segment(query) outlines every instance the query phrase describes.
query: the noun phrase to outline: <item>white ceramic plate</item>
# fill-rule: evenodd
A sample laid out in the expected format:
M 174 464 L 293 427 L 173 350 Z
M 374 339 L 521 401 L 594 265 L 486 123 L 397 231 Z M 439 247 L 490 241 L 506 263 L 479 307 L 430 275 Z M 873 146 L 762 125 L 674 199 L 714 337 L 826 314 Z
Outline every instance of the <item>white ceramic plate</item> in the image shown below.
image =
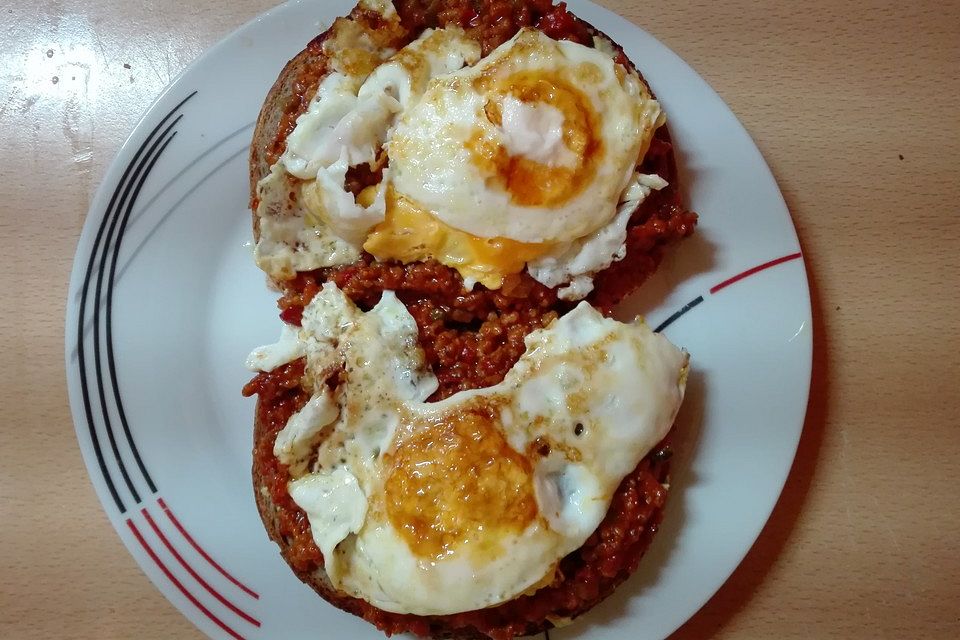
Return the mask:
M 284 63 L 337 16 L 347 13 L 356 0 L 288 3 L 249 23 L 210 50 L 167 89 L 124 144 L 93 201 L 79 244 L 72 274 L 66 322 L 67 375 L 77 435 L 94 486 L 122 541 L 157 587 L 202 631 L 214 638 L 381 638 L 373 627 L 324 603 L 294 577 L 263 530 L 253 499 L 250 479 L 253 402 L 239 393 L 250 374 L 241 366 L 250 348 L 274 340 L 279 329 L 274 297 L 252 260 L 247 195 L 247 149 L 261 101 Z M 690 67 L 644 31 L 593 3 L 570 0 L 571 9 L 621 43 L 657 93 L 669 116 L 691 207 L 702 215 L 696 235 L 678 246 L 624 313 L 640 312 L 692 355 L 693 370 L 679 424 L 681 436 L 666 519 L 638 573 L 609 599 L 572 626 L 551 633 L 553 638 L 663 639 L 694 613 L 724 582 L 751 546 L 774 506 L 792 462 L 804 419 L 811 369 L 811 331 L 808 289 L 795 231 L 780 193 L 756 146 L 725 104 Z

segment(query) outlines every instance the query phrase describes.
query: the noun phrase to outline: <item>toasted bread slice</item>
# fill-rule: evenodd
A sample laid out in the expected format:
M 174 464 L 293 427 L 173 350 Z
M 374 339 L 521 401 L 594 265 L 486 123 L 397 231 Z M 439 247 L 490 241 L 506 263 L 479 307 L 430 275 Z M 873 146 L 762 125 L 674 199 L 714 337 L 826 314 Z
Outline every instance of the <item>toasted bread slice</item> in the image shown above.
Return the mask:
M 482 611 L 446 616 L 423 617 L 388 613 L 332 587 L 321 562 L 305 562 L 299 555 L 301 542 L 284 533 L 283 521 L 298 513 L 305 528 L 305 515 L 287 498 L 277 493 L 276 469 L 264 465 L 262 457 L 255 455 L 252 473 L 257 506 L 267 532 L 298 577 L 334 606 L 364 618 L 389 634 L 407 631 L 435 638 L 505 638 L 531 634 L 562 625 L 596 605 L 629 576 L 650 543 L 660 521 L 668 477 L 667 445 L 662 445 L 649 454 L 619 487 L 608 517 L 583 548 L 564 559 L 556 582 L 533 594 Z M 286 139 L 299 115 L 305 111 L 320 82 L 333 68 L 330 42 L 337 37 L 338 23 L 314 39 L 285 66 L 268 94 L 256 124 L 250 154 L 250 187 L 254 234 L 258 238 L 257 185 L 284 151 Z M 639 225 L 664 207 L 679 205 L 674 155 L 666 126 L 661 126 L 656 135 L 663 151 L 656 160 L 656 169 L 671 185 L 648 199 L 635 216 Z M 272 451 L 277 429 L 263 418 L 275 407 L 267 405 L 275 400 L 261 396 L 258 403 L 254 433 L 254 451 Z M 620 46 L 594 27 L 568 14 L 577 23 L 580 33 L 634 71 Z M 601 550 L 630 558 L 614 572 L 590 565 Z M 401 27 L 391 34 L 399 48 L 419 35 L 421 29 L 402 26 L 409 23 L 401 8 Z M 438 4 L 450 8 L 455 0 L 398 0 L 397 4 L 407 8 L 419 4 L 431 11 L 435 21 Z M 612 307 L 626 292 L 620 278 L 603 293 L 604 308 Z M 357 6 L 348 20 L 374 27 L 378 19 L 370 15 L 369 7 Z M 594 581 L 591 590 L 578 593 L 575 583 L 588 575 Z M 622 505 L 639 502 L 646 507 L 631 513 Z M 514 0 L 515 5 L 546 4 L 541 0 Z M 460 4 L 478 10 L 470 0 L 463 0 Z M 619 265 L 629 265 L 630 253 Z M 631 533 L 617 536 L 626 527 Z M 646 253 L 639 258 L 650 260 Z
M 258 509 L 268 535 L 278 546 L 282 555 L 299 579 L 308 585 L 333 606 L 366 620 L 389 634 L 412 632 L 422 637 L 472 639 L 505 638 L 531 635 L 568 624 L 607 597 L 632 574 L 652 540 L 662 519 L 669 478 L 669 437 L 655 448 L 621 484 L 614 496 L 611 511 L 584 546 L 563 560 L 559 579 L 541 591 L 486 610 L 454 615 L 425 617 L 384 612 L 333 587 L 322 565 L 305 567 L 295 558 L 296 550 L 292 539 L 280 533 L 284 506 L 275 502 L 270 490 L 271 480 L 255 455 L 252 471 L 254 492 Z M 616 572 L 605 576 L 599 567 L 590 566 L 596 556 L 602 554 L 605 545 L 607 554 L 618 553 L 628 558 Z M 276 433 L 263 419 L 259 399 L 254 431 L 254 443 L 272 448 Z M 575 582 L 588 575 L 596 580 L 595 590 L 584 596 L 570 597 L 578 588 Z M 646 503 L 648 508 L 630 513 L 623 505 L 632 501 Z M 555 606 L 545 609 L 544 602 L 537 602 L 538 596 Z

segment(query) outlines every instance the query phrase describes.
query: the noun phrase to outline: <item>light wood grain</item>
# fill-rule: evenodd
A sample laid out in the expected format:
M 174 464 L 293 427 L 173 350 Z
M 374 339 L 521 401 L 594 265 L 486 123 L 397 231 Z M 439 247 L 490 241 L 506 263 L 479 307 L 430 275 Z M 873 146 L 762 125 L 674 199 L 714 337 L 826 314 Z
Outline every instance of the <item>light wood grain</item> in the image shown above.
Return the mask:
M 960 108 L 960 4 L 930 2 L 809 2 L 638 3 L 608 0 L 603 3 L 652 32 L 700 72 L 746 124 L 776 175 L 797 224 L 810 272 L 815 311 L 815 368 L 810 409 L 797 461 L 774 515 L 745 561 L 715 597 L 674 636 L 679 640 L 706 638 L 960 638 L 960 502 L 955 495 L 960 481 L 960 330 L 958 326 L 960 271 Z M 63 355 L 63 317 L 69 268 L 90 197 L 111 158 L 145 108 L 175 74 L 226 33 L 272 5 L 270 0 L 215 0 L 205 3 L 46 0 L 36 4 L 0 2 L 0 196 L 0 229 L 6 245 L 0 281 L 0 343 L 6 356 L 0 375 L 0 456 L 0 638 L 192 638 L 200 635 L 151 585 L 119 542 L 95 498 L 80 457 L 67 407 Z

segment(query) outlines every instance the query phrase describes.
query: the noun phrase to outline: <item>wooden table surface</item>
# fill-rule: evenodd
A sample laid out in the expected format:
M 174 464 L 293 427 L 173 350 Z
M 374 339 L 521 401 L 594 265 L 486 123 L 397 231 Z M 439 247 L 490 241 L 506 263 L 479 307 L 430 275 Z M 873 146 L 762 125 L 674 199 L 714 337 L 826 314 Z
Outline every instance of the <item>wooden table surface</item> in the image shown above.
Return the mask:
M 743 121 L 773 169 L 796 222 L 811 279 L 815 325 L 814 379 L 807 420 L 795 465 L 773 516 L 744 562 L 713 599 L 678 632 L 674 638 L 960 638 L 960 364 L 960 293 L 960 2 L 858 0 L 756 3 L 745 0 L 643 3 L 603 0 L 605 4 L 650 31 L 701 73 Z M 91 195 L 115 153 L 149 103 L 178 72 L 231 30 L 270 7 L 274 0 L 127 3 L 120 0 L 1 2 L 0 17 L 0 226 L 7 250 L 2 260 L 0 341 L 6 354 L 0 374 L 0 457 L 0 638 L 197 638 L 200 634 L 152 586 L 120 543 L 95 496 L 80 457 L 67 404 L 63 355 L 64 308 L 70 266 Z

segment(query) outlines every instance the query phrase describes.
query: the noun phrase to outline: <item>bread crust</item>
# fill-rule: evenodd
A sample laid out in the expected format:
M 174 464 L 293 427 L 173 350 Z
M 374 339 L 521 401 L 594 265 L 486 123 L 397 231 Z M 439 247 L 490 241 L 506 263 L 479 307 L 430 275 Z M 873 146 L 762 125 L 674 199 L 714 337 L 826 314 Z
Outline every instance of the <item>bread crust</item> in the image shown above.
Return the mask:
M 259 242 L 260 232 L 257 211 L 258 200 L 257 193 L 257 183 L 270 172 L 272 164 L 269 152 L 275 136 L 281 124 L 287 113 L 287 105 L 297 98 L 298 80 L 307 69 L 326 69 L 326 60 L 321 47 L 331 31 L 327 30 L 312 40 L 305 48 L 286 64 L 267 94 L 256 122 L 249 155 L 250 206 L 251 210 L 254 240 Z

